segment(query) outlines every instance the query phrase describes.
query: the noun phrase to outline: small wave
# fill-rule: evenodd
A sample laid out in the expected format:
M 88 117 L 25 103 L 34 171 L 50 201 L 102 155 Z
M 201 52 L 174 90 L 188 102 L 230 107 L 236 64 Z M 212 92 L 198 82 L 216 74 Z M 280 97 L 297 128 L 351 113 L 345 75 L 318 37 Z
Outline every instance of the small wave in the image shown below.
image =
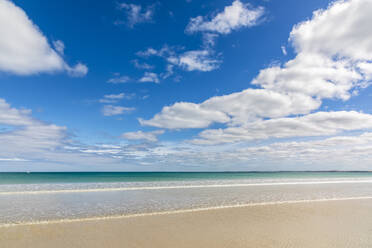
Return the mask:
M 154 186 L 128 187 L 121 187 L 99 188 L 75 189 L 46 190 L 26 191 L 14 191 L 0 192 L 0 196 L 9 195 L 23 195 L 46 194 L 71 193 L 85 193 L 104 192 L 127 191 L 152 190 L 161 190 L 184 189 L 207 188 L 216 188 L 239 187 L 245 187 L 268 186 L 274 186 L 297 185 L 306 185 L 329 184 L 343 184 L 366 183 L 372 183 L 372 180 L 340 180 L 338 181 L 332 180 L 330 181 L 309 181 L 287 182 L 281 182 L 259 183 L 253 183 L 219 184 L 213 184 L 205 185 L 207 184 L 198 185 L 194 185 Z

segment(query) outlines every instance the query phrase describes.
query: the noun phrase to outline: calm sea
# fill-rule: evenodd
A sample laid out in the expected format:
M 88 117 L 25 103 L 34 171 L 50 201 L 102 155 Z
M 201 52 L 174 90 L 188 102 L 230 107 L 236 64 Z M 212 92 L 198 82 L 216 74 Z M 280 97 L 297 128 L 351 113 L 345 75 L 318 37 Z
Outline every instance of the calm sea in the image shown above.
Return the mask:
M 352 178 L 359 177 L 364 178 L 372 177 L 372 172 L 34 172 L 30 173 L 0 173 L 0 184 L 31 184 L 54 183 L 98 183 L 121 182 L 149 182 L 172 181 L 184 181 L 207 180 L 231 180 L 254 179 L 305 179 L 314 178 L 318 179 L 325 178 Z
M 366 172 L 196 172 L 192 173 L 188 172 L 80 172 L 69 173 L 0 173 L 0 224 L 19 223 L 68 219 L 90 218 L 117 215 L 127 215 L 158 212 L 241 205 L 245 204 L 272 203 L 290 201 L 302 201 L 322 199 L 332 199 L 372 197 L 372 173 Z

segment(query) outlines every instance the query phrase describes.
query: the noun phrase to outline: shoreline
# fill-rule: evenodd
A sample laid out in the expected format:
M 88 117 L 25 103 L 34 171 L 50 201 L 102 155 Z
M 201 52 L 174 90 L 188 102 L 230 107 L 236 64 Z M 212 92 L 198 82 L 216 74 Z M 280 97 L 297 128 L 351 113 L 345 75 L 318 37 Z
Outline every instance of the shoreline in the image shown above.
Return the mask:
M 170 214 L 157 214 L 126 217 L 52 223 L 5 226 L 0 226 L 0 246 L 12 248 L 25 247 L 114 247 L 218 247 L 339 247 L 372 247 L 372 215 L 369 211 L 372 207 L 372 197 L 356 199 L 326 199 L 303 202 L 290 203 L 243 206 L 184 212 L 174 212 Z
M 278 201 L 270 202 L 262 202 L 241 204 L 231 205 L 215 206 L 198 208 L 184 209 L 164 211 L 150 212 L 130 214 L 102 216 L 98 216 L 79 218 L 70 218 L 49 220 L 45 220 L 30 222 L 6 223 L 0 223 L 0 228 L 15 227 L 19 226 L 42 225 L 55 224 L 66 223 L 85 222 L 100 221 L 131 218 L 152 216 L 173 215 L 187 213 L 193 213 L 209 211 L 218 210 L 230 209 L 243 208 L 248 208 L 252 207 L 265 206 L 286 205 L 310 203 L 342 201 L 372 200 L 372 196 L 361 196 L 359 197 L 331 198 L 316 199 L 300 200 Z

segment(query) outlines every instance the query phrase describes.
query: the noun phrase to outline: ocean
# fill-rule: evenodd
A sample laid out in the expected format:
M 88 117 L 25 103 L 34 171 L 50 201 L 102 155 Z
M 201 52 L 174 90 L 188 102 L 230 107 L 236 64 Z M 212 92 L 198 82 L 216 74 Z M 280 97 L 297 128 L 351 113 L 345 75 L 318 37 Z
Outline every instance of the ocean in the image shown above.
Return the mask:
M 318 200 L 372 197 L 372 173 L 368 172 L 83 172 L 39 173 L 0 173 L 0 225 L 11 225 L 19 223 L 33 223 L 43 221 L 71 220 L 89 218 L 103 218 L 113 216 L 125 216 L 163 212 L 182 211 L 189 211 L 195 209 L 201 209 L 229 207 L 253 204 L 272 204 L 291 201 L 311 201 Z

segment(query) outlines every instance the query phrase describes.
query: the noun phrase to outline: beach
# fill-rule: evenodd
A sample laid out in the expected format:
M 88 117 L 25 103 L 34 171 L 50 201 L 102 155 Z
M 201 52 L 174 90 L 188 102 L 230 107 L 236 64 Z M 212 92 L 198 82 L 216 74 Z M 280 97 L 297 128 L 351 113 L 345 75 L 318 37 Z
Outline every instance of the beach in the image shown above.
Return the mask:
M 0 247 L 12 248 L 69 247 L 89 248 L 94 247 L 254 247 L 372 247 L 372 173 L 338 172 L 301 173 L 279 172 L 275 173 L 116 173 L 66 173 L 12 174 L 3 175 L 3 179 L 0 184 Z
M 372 247 L 372 199 L 349 199 L 347 200 L 333 200 L 284 203 L 215 209 L 169 213 L 127 217 L 66 221 L 37 224 L 25 224 L 0 227 L 0 247 L 14 248 L 19 247 L 110 247 L 229 247 Z

